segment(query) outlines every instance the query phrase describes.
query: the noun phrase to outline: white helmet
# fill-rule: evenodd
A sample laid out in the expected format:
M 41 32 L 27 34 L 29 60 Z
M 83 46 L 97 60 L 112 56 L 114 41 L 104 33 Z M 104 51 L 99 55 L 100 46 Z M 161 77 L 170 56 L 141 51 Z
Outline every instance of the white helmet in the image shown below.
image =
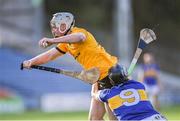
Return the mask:
M 68 12 L 59 12 L 55 14 L 54 13 L 53 17 L 50 22 L 51 26 L 59 28 L 61 24 L 65 24 L 65 29 L 63 30 L 59 29 L 60 32 L 63 33 L 67 34 L 68 31 L 73 27 L 74 23 L 74 18 L 73 14 L 72 14 Z

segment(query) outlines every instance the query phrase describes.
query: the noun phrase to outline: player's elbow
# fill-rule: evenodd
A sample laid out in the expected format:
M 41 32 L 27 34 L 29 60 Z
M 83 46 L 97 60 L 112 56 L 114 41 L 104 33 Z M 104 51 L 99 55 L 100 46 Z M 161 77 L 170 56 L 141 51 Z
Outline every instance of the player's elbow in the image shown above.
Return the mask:
M 84 33 L 77 33 L 77 36 L 80 41 L 85 41 L 86 39 L 86 37 Z

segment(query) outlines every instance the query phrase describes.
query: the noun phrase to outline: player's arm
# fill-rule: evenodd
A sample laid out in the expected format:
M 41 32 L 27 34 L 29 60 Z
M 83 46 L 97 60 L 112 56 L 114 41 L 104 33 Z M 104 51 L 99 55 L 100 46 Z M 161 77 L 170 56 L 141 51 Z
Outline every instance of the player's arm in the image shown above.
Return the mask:
M 100 90 L 96 92 L 92 92 L 91 94 L 93 98 L 102 102 L 106 102 L 108 100 L 106 99 L 108 94 L 109 94 L 110 90 L 108 89 L 103 89 L 105 90 Z
M 50 49 L 50 50 L 43 53 L 29 60 L 25 60 L 23 63 L 23 67 L 25 68 L 29 68 L 33 65 L 39 65 L 47 63 L 50 61 L 51 61 L 64 54 L 64 53 L 59 52 L 56 48 L 54 48 Z
M 98 90 L 99 92 L 98 87 L 98 83 L 96 83 L 92 85 L 91 95 L 94 99 L 98 100 L 97 95 Z
M 82 42 L 86 40 L 86 35 L 84 33 L 80 32 L 78 33 L 74 33 L 64 36 L 63 36 L 56 38 L 44 38 L 39 41 L 39 45 L 42 47 L 46 47 L 52 44 L 67 43 L 75 43 Z
M 101 92 L 101 90 L 98 90 L 100 91 L 94 92 L 90 95 L 95 99 L 101 101 L 99 97 L 99 96 Z

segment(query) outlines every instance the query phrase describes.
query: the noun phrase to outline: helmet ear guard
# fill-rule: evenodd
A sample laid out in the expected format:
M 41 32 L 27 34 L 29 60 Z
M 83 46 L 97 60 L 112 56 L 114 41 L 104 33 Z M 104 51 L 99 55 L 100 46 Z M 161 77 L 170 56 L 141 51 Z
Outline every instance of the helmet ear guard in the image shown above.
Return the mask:
M 108 76 L 110 80 L 110 83 L 114 86 L 118 85 L 127 81 L 128 81 L 128 74 L 127 69 L 123 66 L 121 66 L 117 64 L 116 66 L 112 67 L 109 71 L 109 75 Z
M 61 12 L 54 14 L 53 17 L 50 22 L 51 26 L 51 27 L 60 28 L 61 25 L 64 24 L 65 24 L 65 29 L 61 30 L 63 29 L 59 29 L 60 34 L 61 33 L 63 33 L 67 34 L 70 29 L 74 26 L 75 22 L 73 14 L 72 14 L 68 12 Z

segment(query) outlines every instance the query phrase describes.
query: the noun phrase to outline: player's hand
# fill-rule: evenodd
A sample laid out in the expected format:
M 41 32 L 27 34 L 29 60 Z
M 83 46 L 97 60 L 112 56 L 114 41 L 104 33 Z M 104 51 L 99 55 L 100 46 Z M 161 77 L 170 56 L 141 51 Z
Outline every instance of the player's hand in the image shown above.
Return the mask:
M 52 39 L 48 38 L 42 38 L 39 42 L 39 46 L 43 48 L 47 48 L 47 47 L 52 45 L 53 43 L 52 44 Z
M 25 60 L 23 63 L 23 68 L 25 68 L 30 69 L 32 65 L 32 62 L 29 60 Z

